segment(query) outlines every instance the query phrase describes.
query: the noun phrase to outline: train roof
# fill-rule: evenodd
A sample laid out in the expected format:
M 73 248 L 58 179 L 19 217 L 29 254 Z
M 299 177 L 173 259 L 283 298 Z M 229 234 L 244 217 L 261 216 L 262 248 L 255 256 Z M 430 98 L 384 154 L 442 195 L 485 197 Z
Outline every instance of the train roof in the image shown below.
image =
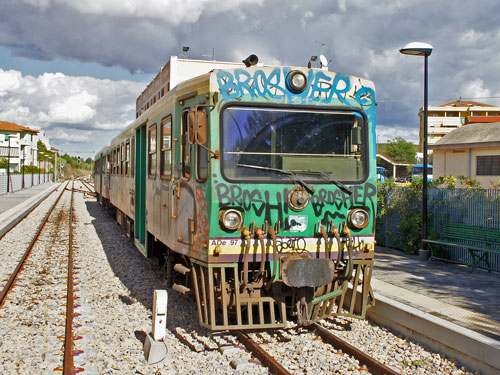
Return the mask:
M 206 64 L 214 69 L 205 73 L 198 75 L 177 83 L 174 87 L 159 98 L 156 102 L 143 112 L 115 137 L 111 141 L 101 152 L 112 145 L 117 143 L 136 128 L 144 124 L 157 113 L 163 109 L 164 104 L 172 100 L 172 97 L 179 96 L 179 98 L 186 94 L 196 91 L 199 93 L 206 91 L 210 91 L 211 81 L 216 82 L 216 76 L 218 72 L 224 71 L 234 73 L 237 69 L 255 73 L 256 69 L 270 72 L 274 69 L 278 68 L 291 71 L 298 70 L 305 72 L 311 71 L 316 72 L 322 72 L 325 77 L 332 77 L 339 74 L 343 76 L 348 77 L 352 80 L 359 81 L 361 87 L 369 87 L 374 89 L 374 83 L 370 80 L 354 76 L 331 71 L 325 69 L 317 68 L 300 67 L 258 64 L 248 67 L 241 63 L 217 62 L 209 62 L 213 65 Z M 195 64 L 201 62 L 198 60 L 182 60 L 183 62 Z

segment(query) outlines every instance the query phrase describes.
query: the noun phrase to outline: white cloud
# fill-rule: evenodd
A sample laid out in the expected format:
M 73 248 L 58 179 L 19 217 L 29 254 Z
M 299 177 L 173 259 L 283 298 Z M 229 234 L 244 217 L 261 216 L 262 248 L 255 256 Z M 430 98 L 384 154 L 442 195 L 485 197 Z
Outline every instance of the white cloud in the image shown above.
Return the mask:
M 0 69 L 0 97 L 5 96 L 12 92 L 16 90 L 21 86 L 22 78 L 21 72 L 15 71 L 14 70 L 4 71 Z
M 122 17 L 134 17 L 155 19 L 159 19 L 170 24 L 191 23 L 196 22 L 202 14 L 207 13 L 211 15 L 222 13 L 237 9 L 243 6 L 261 6 L 264 0 L 151 0 L 88 0 L 84 1 L 78 0 L 22 0 L 26 3 L 37 7 L 42 10 L 46 10 L 52 5 L 61 5 L 72 8 L 80 13 L 103 16 Z
M 462 84 L 459 91 L 462 97 L 474 98 L 489 97 L 491 96 L 491 90 L 484 87 L 484 80 L 478 78 L 471 81 L 465 82 Z
M 66 143 L 82 143 L 87 142 L 90 140 L 92 132 L 87 132 L 89 131 L 78 133 L 70 133 L 66 131 L 67 130 L 61 128 L 57 128 L 55 133 L 51 135 L 51 141 L 53 140 L 60 141 Z
M 377 138 L 377 143 L 388 143 L 396 138 L 400 137 L 411 143 L 418 144 L 419 140 L 419 128 L 409 128 L 401 126 L 378 125 L 376 130 Z
M 68 97 L 61 102 L 54 102 L 50 104 L 50 108 L 48 116 L 45 120 L 45 122 L 69 123 L 81 123 L 90 121 L 96 115 L 95 106 L 98 99 L 96 95 L 91 95 L 84 91 L 82 93 Z
M 0 91 L 1 95 L 0 106 L 0 119 L 37 129 L 44 129 L 50 139 L 76 143 L 81 142 L 96 141 L 95 131 L 124 129 L 135 117 L 135 99 L 145 87 L 145 83 L 125 81 L 116 81 L 96 79 L 91 77 L 72 77 L 60 73 L 54 74 L 46 73 L 37 77 L 23 76 L 20 72 L 13 70 L 5 71 L 0 68 Z M 116 134 L 109 132 L 104 137 L 100 136 L 98 140 L 103 145 Z

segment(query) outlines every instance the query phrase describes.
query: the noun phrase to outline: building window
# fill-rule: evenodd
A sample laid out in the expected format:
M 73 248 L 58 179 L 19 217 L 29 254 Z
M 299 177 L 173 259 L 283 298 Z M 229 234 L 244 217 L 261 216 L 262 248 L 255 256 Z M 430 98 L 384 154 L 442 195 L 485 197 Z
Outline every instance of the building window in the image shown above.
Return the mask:
M 477 170 L 476 174 L 479 176 L 500 176 L 500 155 L 493 155 L 491 156 L 477 156 L 476 163 L 476 170 Z
M 169 117 L 163 119 L 161 123 L 161 137 L 162 141 L 161 146 L 161 175 L 169 177 L 171 174 L 171 169 L 172 165 L 171 158 L 171 152 L 172 148 L 171 143 L 171 116 L 167 116 Z
M 157 153 L 157 149 L 156 144 L 157 140 L 156 137 L 157 133 L 157 129 L 156 124 L 149 128 L 148 146 L 149 158 L 149 174 L 150 176 L 154 176 L 156 175 L 157 157 L 156 158 Z

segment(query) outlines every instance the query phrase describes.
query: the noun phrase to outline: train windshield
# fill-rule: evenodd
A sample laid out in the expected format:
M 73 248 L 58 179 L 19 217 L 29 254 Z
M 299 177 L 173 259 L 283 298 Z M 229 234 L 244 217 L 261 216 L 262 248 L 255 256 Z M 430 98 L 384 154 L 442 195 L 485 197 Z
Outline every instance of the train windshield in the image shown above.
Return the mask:
M 230 106 L 224 110 L 222 117 L 222 166 L 224 177 L 233 181 L 278 182 L 296 180 L 319 183 L 327 183 L 332 181 L 359 182 L 366 177 L 367 161 L 367 132 L 365 119 L 360 113 L 353 111 L 304 110 L 235 106 Z

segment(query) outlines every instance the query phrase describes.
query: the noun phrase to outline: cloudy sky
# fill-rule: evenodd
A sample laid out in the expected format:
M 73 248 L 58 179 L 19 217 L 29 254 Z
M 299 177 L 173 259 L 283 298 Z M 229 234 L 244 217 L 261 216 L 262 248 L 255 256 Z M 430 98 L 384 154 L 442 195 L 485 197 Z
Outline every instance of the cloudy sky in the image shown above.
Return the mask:
M 418 139 L 418 110 L 423 101 L 423 58 L 401 55 L 398 50 L 409 41 L 420 41 L 433 44 L 434 50 L 429 60 L 429 96 L 431 106 L 460 98 L 472 98 L 489 104 L 500 105 L 500 2 L 493 0 L 464 1 L 448 0 L 157 0 L 0 0 L 0 120 L 44 130 L 53 146 L 73 155 L 92 156 L 135 117 L 135 99 L 170 56 L 182 53 L 182 46 L 191 46 L 190 58 L 210 59 L 214 50 L 217 61 L 239 61 L 254 52 L 264 64 L 306 65 L 311 55 L 319 55 L 321 50 L 331 61 L 330 70 L 361 76 L 373 80 L 376 84 L 378 141 L 383 142 L 399 136 L 415 143 Z

